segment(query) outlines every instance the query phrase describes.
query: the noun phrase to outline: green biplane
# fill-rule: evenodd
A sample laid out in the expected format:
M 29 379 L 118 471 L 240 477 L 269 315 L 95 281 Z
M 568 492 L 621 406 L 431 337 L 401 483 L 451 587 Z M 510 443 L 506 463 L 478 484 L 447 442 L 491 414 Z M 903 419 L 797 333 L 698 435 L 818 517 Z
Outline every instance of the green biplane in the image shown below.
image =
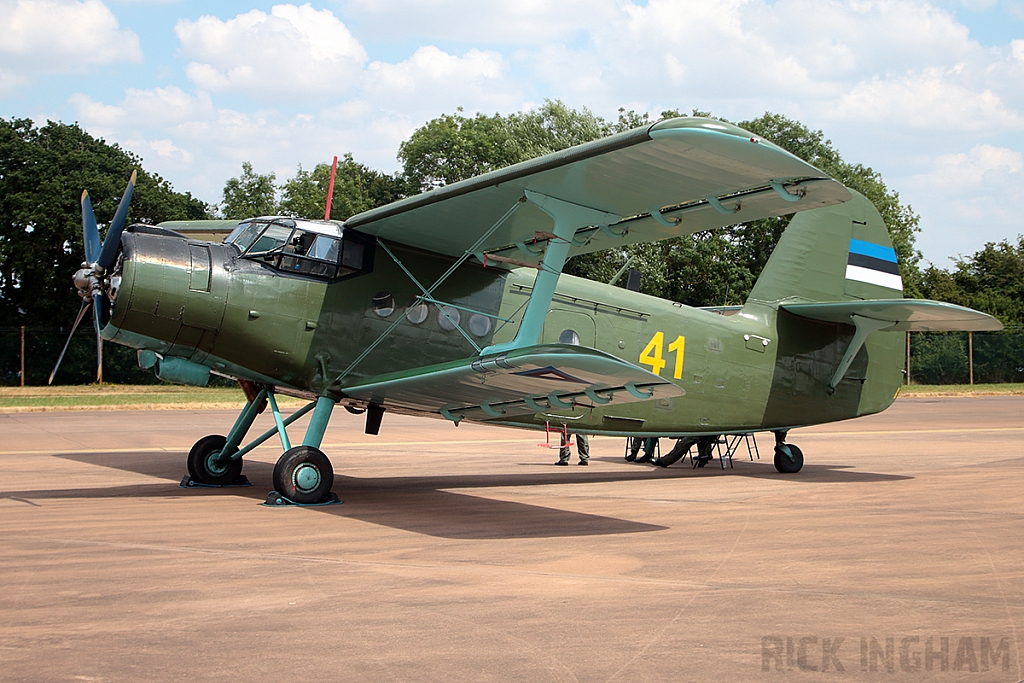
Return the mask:
M 140 365 L 168 381 L 205 386 L 212 373 L 240 381 L 249 401 L 227 434 L 197 440 L 188 457 L 188 472 L 198 484 L 224 485 L 239 481 L 246 452 L 279 433 L 284 451 L 272 474 L 274 487 L 288 501 L 307 504 L 327 500 L 333 483 L 333 468 L 319 447 L 335 405 L 365 415 L 366 433 L 378 434 L 384 411 L 537 429 L 557 428 L 584 434 L 687 437 L 704 445 L 723 436 L 771 430 L 776 436 L 775 465 L 782 473 L 799 471 L 803 453 L 784 439 L 789 429 L 880 412 L 892 403 L 903 380 L 906 331 L 1001 329 L 998 320 L 974 310 L 935 301 L 904 299 L 895 252 L 880 214 L 868 200 L 790 153 L 735 126 L 699 117 L 667 120 L 459 182 L 336 222 L 265 216 L 228 224 L 124 225 L 132 183 L 102 244 L 87 194 L 82 196 L 86 263 L 74 278 L 84 302 L 77 321 L 92 307 L 98 337 L 138 349 Z M 751 220 L 796 213 L 743 307 L 693 308 L 633 291 L 561 274 L 566 260 L 573 255 L 685 235 Z M 277 426 L 246 446 L 241 445 L 255 418 L 269 404 Z M 307 398 L 309 404 L 286 418 L 277 408 L 275 393 Z M 301 445 L 292 446 L 285 427 L 312 411 Z M 188 233 L 231 228 L 222 244 L 188 237 Z

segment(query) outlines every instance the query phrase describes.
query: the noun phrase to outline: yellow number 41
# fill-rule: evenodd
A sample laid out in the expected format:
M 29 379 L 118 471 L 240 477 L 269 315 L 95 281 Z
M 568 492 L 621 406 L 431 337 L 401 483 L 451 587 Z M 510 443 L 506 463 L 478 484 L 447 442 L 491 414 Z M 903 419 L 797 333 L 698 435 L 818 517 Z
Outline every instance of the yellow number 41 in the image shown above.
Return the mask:
M 664 332 L 657 331 L 639 356 L 639 363 L 650 366 L 653 373 L 659 375 L 666 366 L 666 362 L 663 358 Z M 684 357 L 685 337 L 680 335 L 675 341 L 668 345 L 668 352 L 675 352 L 675 361 L 673 375 L 674 379 L 681 379 Z

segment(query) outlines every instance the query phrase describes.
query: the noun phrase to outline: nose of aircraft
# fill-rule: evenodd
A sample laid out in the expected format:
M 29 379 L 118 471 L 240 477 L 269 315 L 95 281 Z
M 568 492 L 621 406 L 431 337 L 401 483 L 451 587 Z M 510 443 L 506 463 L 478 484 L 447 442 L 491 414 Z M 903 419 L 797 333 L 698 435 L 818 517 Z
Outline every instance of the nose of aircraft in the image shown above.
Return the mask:
M 48 380 L 51 385 L 62 361 L 72 336 L 84 317 L 91 300 L 97 344 L 97 381 L 102 382 L 102 340 L 100 332 L 105 322 L 104 317 L 106 309 L 104 298 L 106 294 L 112 292 L 116 296 L 116 287 L 110 287 L 115 278 L 119 281 L 116 272 L 110 272 L 115 266 L 137 175 L 134 170 L 108 229 L 105 240 L 101 242 L 95 216 L 88 191 L 84 191 L 81 198 L 83 235 L 85 258 L 81 268 L 73 275 L 74 285 L 83 302 L 63 349 Z

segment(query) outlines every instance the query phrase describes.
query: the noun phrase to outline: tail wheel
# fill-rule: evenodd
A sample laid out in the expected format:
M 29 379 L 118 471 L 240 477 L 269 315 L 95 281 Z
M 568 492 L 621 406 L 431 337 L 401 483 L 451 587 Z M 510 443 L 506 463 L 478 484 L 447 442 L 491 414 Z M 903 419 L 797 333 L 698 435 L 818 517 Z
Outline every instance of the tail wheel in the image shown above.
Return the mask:
M 791 474 L 799 472 L 803 465 L 804 458 L 801 450 L 797 446 L 787 443 L 780 443 L 775 446 L 774 464 L 777 470 L 781 473 Z
M 218 435 L 211 435 L 203 438 L 195 443 L 189 453 L 187 460 L 188 471 L 193 480 L 208 485 L 224 485 L 231 484 L 237 481 L 243 468 L 243 463 L 241 458 L 235 460 L 221 461 L 220 455 L 226 443 L 226 437 Z
M 302 504 L 313 504 L 322 502 L 327 499 L 333 485 L 333 468 L 327 456 L 318 449 L 311 446 L 298 446 L 287 451 L 281 456 L 274 468 L 273 481 L 275 490 L 290 501 Z

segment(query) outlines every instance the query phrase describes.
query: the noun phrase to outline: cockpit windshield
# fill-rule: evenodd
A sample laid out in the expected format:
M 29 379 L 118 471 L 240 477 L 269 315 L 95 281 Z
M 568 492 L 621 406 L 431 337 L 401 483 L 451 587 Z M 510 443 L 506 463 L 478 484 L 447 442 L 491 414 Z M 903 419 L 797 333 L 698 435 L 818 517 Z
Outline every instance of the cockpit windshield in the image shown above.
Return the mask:
M 269 253 L 278 249 L 288 242 L 292 229 L 287 227 L 271 224 L 264 230 L 250 247 L 246 251 L 246 255 L 256 255 Z
M 224 241 L 237 246 L 243 257 L 260 261 L 284 272 L 329 279 L 342 279 L 371 270 L 373 249 L 366 248 L 372 243 L 368 237 L 350 230 L 344 230 L 336 223 L 303 221 L 288 219 L 258 219 L 240 224 Z

